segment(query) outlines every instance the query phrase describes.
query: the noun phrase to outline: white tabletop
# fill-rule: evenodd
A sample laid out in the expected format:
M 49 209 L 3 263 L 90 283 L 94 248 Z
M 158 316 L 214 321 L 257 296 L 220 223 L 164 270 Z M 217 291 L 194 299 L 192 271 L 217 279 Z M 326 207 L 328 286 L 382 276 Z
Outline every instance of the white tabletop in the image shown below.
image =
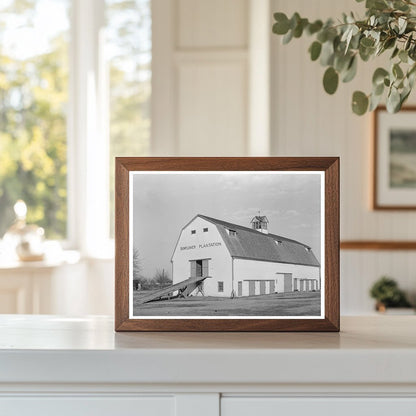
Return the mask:
M 341 333 L 114 333 L 112 319 L 105 317 L 66 318 L 55 316 L 34 316 L 2 315 L 0 319 L 0 382 L 45 382 L 180 383 L 310 383 L 353 383 L 359 381 L 369 383 L 416 383 L 416 316 L 392 316 L 346 317 L 341 319 Z

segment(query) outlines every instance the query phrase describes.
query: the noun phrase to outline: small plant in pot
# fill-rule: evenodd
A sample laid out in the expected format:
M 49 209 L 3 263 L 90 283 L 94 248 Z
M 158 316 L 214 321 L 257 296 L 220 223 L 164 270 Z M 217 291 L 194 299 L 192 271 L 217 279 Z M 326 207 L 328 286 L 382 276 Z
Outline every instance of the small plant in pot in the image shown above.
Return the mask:
M 397 282 L 393 279 L 386 276 L 383 276 L 378 280 L 374 283 L 370 290 L 370 296 L 376 300 L 376 310 L 380 312 L 385 312 L 387 308 L 407 308 L 411 307 L 411 306 L 407 299 L 405 294 L 398 286 Z

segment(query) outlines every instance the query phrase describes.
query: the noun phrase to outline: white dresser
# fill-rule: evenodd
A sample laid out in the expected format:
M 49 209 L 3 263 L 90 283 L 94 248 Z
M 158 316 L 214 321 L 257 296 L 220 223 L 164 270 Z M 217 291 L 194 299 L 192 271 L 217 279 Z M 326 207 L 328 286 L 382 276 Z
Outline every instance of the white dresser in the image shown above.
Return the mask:
M 170 416 L 247 416 L 303 415 L 314 416 L 392 416 L 416 416 L 416 316 L 401 317 L 397 316 L 349 317 L 342 318 L 342 333 L 265 333 L 261 334 L 199 333 L 113 333 L 113 320 L 103 317 L 66 318 L 54 316 L 1 315 L 0 320 L 0 415 L 15 416 L 35 415 L 84 416 Z

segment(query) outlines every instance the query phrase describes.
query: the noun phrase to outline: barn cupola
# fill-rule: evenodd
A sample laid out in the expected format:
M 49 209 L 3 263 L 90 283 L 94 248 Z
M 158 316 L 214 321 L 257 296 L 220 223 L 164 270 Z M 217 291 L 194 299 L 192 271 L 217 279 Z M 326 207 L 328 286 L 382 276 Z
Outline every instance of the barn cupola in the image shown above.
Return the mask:
M 256 215 L 251 221 L 252 229 L 253 229 L 265 234 L 268 234 L 268 224 L 269 222 L 266 216 Z

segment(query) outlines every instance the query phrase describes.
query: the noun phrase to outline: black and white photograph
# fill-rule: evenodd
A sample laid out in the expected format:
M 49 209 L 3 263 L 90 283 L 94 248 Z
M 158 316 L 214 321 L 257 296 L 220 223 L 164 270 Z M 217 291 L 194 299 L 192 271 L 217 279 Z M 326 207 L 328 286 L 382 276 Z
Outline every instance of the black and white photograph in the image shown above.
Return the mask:
M 130 203 L 129 286 L 130 318 L 225 318 L 324 318 L 324 313 L 324 208 L 324 173 L 317 171 L 264 172 L 260 171 L 242 172 L 161 172 L 130 172 Z

